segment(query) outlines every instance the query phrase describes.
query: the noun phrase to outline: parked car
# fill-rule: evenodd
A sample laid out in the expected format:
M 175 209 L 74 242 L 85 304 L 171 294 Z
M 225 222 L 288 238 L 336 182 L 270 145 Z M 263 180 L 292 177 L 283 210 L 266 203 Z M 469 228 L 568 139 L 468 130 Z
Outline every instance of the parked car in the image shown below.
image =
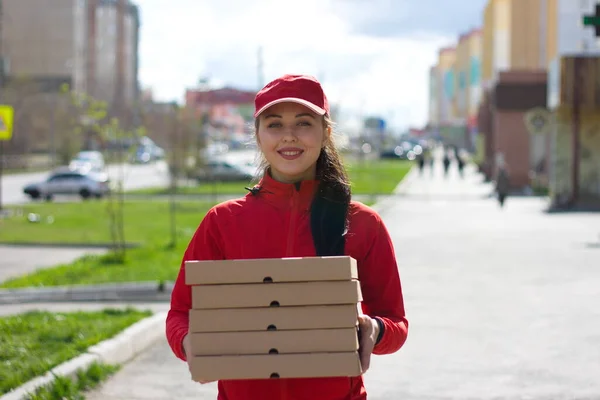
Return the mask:
M 68 168 L 63 168 L 53 171 L 46 180 L 25 186 L 23 190 L 25 194 L 29 196 L 33 199 L 38 199 L 43 198 L 50 201 L 55 195 L 78 195 L 85 199 L 92 197 L 100 198 L 109 193 L 110 189 L 109 184 L 109 179 L 106 173 L 89 172 Z
M 97 151 L 81 151 L 72 160 L 69 165 L 70 169 L 75 170 L 87 171 L 100 172 L 104 170 L 105 166 L 104 158 L 101 152 Z
M 155 145 L 146 145 L 138 147 L 132 157 L 131 161 L 134 163 L 146 164 L 154 161 L 161 160 L 165 158 L 165 154 L 164 150 L 160 147 Z
M 408 160 L 412 161 L 416 159 L 416 155 L 417 156 L 423 153 L 423 147 L 419 144 L 412 142 L 408 141 L 404 141 L 399 144 L 391 148 L 387 148 L 381 151 L 380 158 L 385 159 L 393 159 Z
M 381 159 L 388 159 L 409 160 L 413 161 L 416 157 L 415 152 L 411 149 L 407 149 L 399 144 L 393 148 L 389 148 L 381 151 L 380 156 Z
M 232 164 L 225 161 L 209 161 L 197 174 L 196 178 L 199 182 L 224 181 L 249 181 L 253 179 L 255 170 L 249 166 L 241 164 Z

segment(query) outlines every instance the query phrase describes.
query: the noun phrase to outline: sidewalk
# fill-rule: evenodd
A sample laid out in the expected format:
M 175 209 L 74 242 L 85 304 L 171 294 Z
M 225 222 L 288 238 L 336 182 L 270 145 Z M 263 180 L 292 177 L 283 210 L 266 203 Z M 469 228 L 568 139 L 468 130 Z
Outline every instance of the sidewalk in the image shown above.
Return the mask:
M 173 354 L 165 338 L 163 338 L 145 353 L 140 355 L 134 361 L 124 365 L 121 371 L 97 390 L 85 395 L 87 400 L 166 400 L 174 399 L 215 400 L 217 396 L 217 383 L 201 385 L 190 380 L 187 364 L 176 358 Z
M 456 165 L 452 165 L 447 176 L 444 176 L 443 166 L 441 160 L 441 154 L 437 154 L 438 158 L 434 164 L 433 168 L 426 166 L 422 173 L 415 165 L 394 191 L 392 196 L 387 196 L 380 199 L 374 208 L 382 215 L 399 202 L 417 200 L 433 206 L 438 206 L 454 201 L 458 202 L 475 201 L 489 199 L 494 190 L 493 184 L 484 182 L 483 177 L 478 174 L 475 165 L 469 164 L 465 167 L 463 177 L 459 175 Z
M 448 176 L 444 176 L 443 166 L 441 160 L 437 160 L 432 169 L 427 165 L 421 174 L 417 167 L 413 168 L 410 173 L 415 175 L 407 185 L 401 185 L 395 193 L 399 195 L 418 197 L 422 200 L 438 200 L 442 198 L 450 200 L 476 199 L 485 198 L 494 191 L 492 183 L 484 183 L 482 176 L 477 173 L 476 166 L 472 164 L 468 164 L 464 169 L 464 177 L 461 177 L 455 164 L 450 167 Z
M 38 269 L 53 267 L 59 264 L 68 263 L 87 254 L 103 254 L 107 250 L 100 248 L 83 248 L 79 247 L 73 248 L 65 247 L 31 246 L 9 245 L 0 245 L 0 282 L 4 281 L 12 277 L 20 276 L 34 271 Z

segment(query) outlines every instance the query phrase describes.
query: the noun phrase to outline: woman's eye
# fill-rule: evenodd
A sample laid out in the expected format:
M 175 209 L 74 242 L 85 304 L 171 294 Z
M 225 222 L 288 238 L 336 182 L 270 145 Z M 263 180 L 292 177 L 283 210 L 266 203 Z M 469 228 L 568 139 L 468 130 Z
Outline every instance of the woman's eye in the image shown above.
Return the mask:
M 302 121 L 298 123 L 298 125 L 303 126 L 311 126 L 311 123 L 308 121 Z
M 281 124 L 276 122 L 270 124 L 269 123 L 268 128 L 277 128 L 281 126 Z

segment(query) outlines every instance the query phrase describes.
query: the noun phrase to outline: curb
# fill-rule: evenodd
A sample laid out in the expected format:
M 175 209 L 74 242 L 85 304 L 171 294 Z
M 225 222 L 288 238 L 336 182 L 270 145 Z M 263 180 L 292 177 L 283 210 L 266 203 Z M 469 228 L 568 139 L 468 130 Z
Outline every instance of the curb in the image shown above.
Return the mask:
M 117 301 L 121 302 L 132 301 L 169 301 L 174 284 L 173 282 L 161 283 L 152 281 L 150 282 L 140 282 L 117 284 L 64 286 L 36 288 L 0 289 L 0 305 L 19 304 L 37 302 L 79 302 L 102 301 Z
M 402 181 L 400 182 L 394 190 L 393 195 L 405 194 L 408 190 L 413 182 L 419 178 L 419 171 L 417 166 L 413 165 Z
M 164 328 L 167 312 L 159 312 L 130 326 L 112 338 L 101 342 L 91 347 L 84 353 L 55 367 L 41 376 L 35 378 L 16 388 L 2 396 L 0 400 L 21 400 L 26 396 L 43 386 L 52 383 L 56 376 L 60 376 L 74 378 L 79 370 L 85 370 L 94 362 L 102 362 L 110 364 L 122 364 L 131 360 L 162 337 L 164 333 Z
M 404 177 L 398 184 L 390 196 L 383 199 L 377 202 L 370 207 L 380 214 L 381 214 L 387 209 L 388 209 L 398 196 L 406 192 L 414 180 L 418 178 L 418 168 L 413 165 L 409 171 Z

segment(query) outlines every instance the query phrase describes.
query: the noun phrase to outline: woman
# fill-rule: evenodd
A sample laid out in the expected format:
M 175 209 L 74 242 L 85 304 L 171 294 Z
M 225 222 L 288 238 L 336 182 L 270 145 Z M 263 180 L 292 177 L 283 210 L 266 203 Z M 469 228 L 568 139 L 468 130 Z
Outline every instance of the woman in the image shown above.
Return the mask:
M 200 224 L 184 255 L 183 260 L 241 259 L 349 255 L 357 260 L 363 298 L 362 307 L 364 315 L 359 317 L 361 362 L 365 371 L 369 368 L 371 354 L 389 354 L 397 351 L 406 340 L 408 325 L 405 315 L 401 286 L 392 242 L 379 214 L 362 204 L 352 201 L 347 176 L 333 141 L 328 102 L 319 82 L 310 76 L 286 75 L 266 85 L 255 97 L 255 122 L 257 143 L 264 160 L 265 167 L 262 179 L 245 197 L 220 204 L 211 209 Z M 367 399 L 362 377 L 344 378 L 328 378 L 218 381 L 219 400 L 237 400 L 314 399 L 316 395 L 321 400 L 347 399 L 356 400 Z M 189 346 L 188 331 L 189 327 L 188 312 L 191 307 L 191 289 L 185 285 L 183 262 L 172 294 L 171 307 L 167 319 L 167 338 L 175 355 L 185 361 Z

